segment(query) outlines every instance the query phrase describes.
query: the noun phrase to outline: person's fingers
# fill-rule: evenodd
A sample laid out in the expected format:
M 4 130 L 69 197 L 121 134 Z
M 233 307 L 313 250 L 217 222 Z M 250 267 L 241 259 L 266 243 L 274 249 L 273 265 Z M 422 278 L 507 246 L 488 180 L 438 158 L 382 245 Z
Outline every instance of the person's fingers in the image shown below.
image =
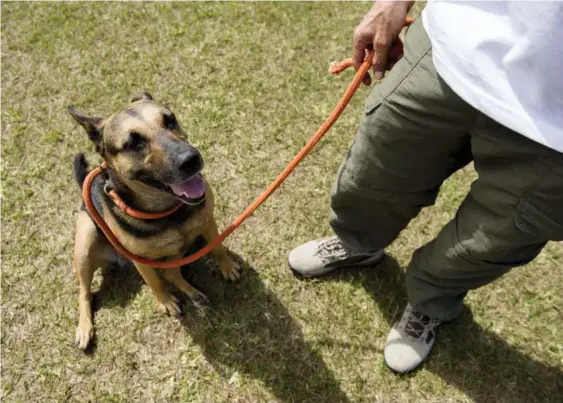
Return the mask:
M 373 66 L 374 76 L 374 80 L 379 80 L 383 77 L 386 70 L 389 50 L 391 43 L 392 42 L 385 37 L 380 36 L 376 34 L 373 42 L 374 52 Z
M 366 74 L 363 79 L 362 81 L 364 85 L 368 86 L 371 85 L 371 78 L 369 73 L 366 73 Z
M 403 46 L 402 42 L 398 39 L 394 40 L 388 53 L 386 70 L 391 70 L 398 61 L 403 55 Z
M 366 47 L 365 44 L 354 41 L 353 54 L 352 58 L 354 65 L 354 69 L 357 71 L 360 67 L 364 60 L 366 51 Z
M 354 39 L 353 54 L 352 59 L 354 64 L 354 68 L 356 71 L 360 68 L 364 61 L 366 55 L 366 51 L 371 44 L 364 42 L 359 35 L 355 35 Z M 365 85 L 369 86 L 371 83 L 371 76 L 367 72 L 362 81 Z
M 400 59 L 403 55 L 403 44 L 398 38 L 393 41 L 391 46 L 388 52 L 388 60 L 394 59 L 396 60 Z

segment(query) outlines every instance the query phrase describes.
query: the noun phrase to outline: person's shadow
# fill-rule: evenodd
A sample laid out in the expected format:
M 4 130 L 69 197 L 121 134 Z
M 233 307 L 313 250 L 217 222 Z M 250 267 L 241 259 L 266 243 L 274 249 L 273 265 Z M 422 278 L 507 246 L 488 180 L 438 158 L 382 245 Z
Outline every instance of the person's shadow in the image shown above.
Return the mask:
M 300 327 L 273 292 L 269 290 L 253 268 L 231 251 L 231 255 L 243 268 L 243 276 L 238 283 L 227 283 L 221 279 L 219 273 L 212 273 L 210 269 L 211 262 L 197 262 L 182 269 L 186 279 L 206 293 L 211 301 L 211 307 L 204 311 L 198 310 L 189 304 L 186 305 L 186 313 L 182 320 L 187 332 L 202 349 L 203 353 L 207 359 L 224 378 L 226 382 L 237 382 L 237 379 L 250 378 L 258 380 L 279 400 L 285 402 L 348 402 L 347 397 L 332 373 L 327 367 L 319 353 L 313 350 L 304 340 Z
M 462 391 L 475 402 L 563 402 L 563 373 L 561 368 L 552 367 L 531 358 L 508 343 L 494 333 L 481 327 L 473 319 L 470 311 L 466 306 L 461 317 L 441 328 L 434 348 L 423 368 L 438 375 L 451 385 Z M 398 320 L 407 302 L 404 271 L 392 257 L 387 256 L 379 265 L 369 268 L 340 271 L 326 277 L 326 281 L 348 281 L 365 288 L 375 300 L 389 325 Z

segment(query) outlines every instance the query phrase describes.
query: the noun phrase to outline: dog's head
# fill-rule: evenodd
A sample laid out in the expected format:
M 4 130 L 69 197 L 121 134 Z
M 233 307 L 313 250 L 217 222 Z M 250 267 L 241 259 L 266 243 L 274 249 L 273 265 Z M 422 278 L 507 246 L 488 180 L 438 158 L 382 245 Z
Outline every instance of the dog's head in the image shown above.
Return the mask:
M 188 142 L 185 134 L 172 111 L 168 108 L 155 102 L 150 94 L 143 93 L 132 98 L 131 103 L 124 109 L 106 119 L 85 115 L 71 106 L 67 110 L 86 131 L 96 150 L 126 185 L 133 189 L 141 189 L 147 186 L 171 193 L 187 204 L 199 204 L 205 198 L 205 183 L 199 172 L 203 169 L 203 160 L 199 151 Z

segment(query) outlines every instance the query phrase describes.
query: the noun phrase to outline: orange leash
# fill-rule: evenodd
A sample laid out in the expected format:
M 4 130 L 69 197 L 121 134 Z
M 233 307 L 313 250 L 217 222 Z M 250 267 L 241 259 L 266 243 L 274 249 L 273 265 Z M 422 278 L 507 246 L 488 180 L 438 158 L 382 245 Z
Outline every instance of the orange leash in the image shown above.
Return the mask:
M 107 194 L 117 206 L 119 208 L 128 215 L 133 217 L 142 219 L 153 220 L 163 218 L 168 216 L 172 214 L 178 210 L 183 206 L 182 202 L 165 211 L 156 213 L 149 213 L 137 210 L 134 209 L 126 204 L 118 195 L 114 190 L 110 190 Z
M 278 188 L 297 166 L 310 152 L 340 116 L 361 84 L 363 78 L 372 65 L 374 54 L 371 50 L 340 100 L 328 118 L 295 157 L 291 160 L 289 164 L 258 198 L 217 237 L 196 253 L 181 259 L 166 261 L 159 261 L 147 259 L 133 254 L 123 247 L 95 208 L 91 195 L 91 188 L 94 178 L 101 173 L 102 167 L 97 167 L 89 173 L 84 182 L 82 195 L 88 212 L 113 246 L 119 253 L 128 258 L 139 263 L 162 269 L 176 268 L 196 261 L 210 252 L 232 233 Z M 135 217 L 143 218 L 138 215 L 143 215 L 149 219 L 154 218 L 154 214 L 170 215 L 170 210 L 162 213 L 146 213 L 137 211 L 130 208 L 115 193 L 116 198 L 110 196 L 122 210 Z M 352 65 L 346 62 L 346 66 L 342 70 Z M 172 208 L 178 209 L 181 205 Z
M 127 205 L 119 196 L 115 190 L 109 190 L 105 193 L 111 198 L 115 205 L 125 213 L 130 216 L 141 219 L 152 220 L 163 218 L 168 216 L 172 214 L 178 210 L 184 205 L 180 202 L 171 208 L 167 210 L 160 212 L 145 212 L 137 210 Z M 107 167 L 106 161 L 102 161 L 100 172 Z

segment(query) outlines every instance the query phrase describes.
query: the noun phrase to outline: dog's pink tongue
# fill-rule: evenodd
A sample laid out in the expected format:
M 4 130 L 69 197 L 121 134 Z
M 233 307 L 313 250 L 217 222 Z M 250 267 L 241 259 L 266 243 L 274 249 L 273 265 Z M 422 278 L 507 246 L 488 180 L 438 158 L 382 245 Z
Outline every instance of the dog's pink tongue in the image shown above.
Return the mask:
M 184 196 L 191 199 L 197 199 L 205 195 L 205 183 L 201 175 L 196 175 L 189 180 L 185 182 L 173 185 L 170 186 L 174 193 L 180 196 Z

